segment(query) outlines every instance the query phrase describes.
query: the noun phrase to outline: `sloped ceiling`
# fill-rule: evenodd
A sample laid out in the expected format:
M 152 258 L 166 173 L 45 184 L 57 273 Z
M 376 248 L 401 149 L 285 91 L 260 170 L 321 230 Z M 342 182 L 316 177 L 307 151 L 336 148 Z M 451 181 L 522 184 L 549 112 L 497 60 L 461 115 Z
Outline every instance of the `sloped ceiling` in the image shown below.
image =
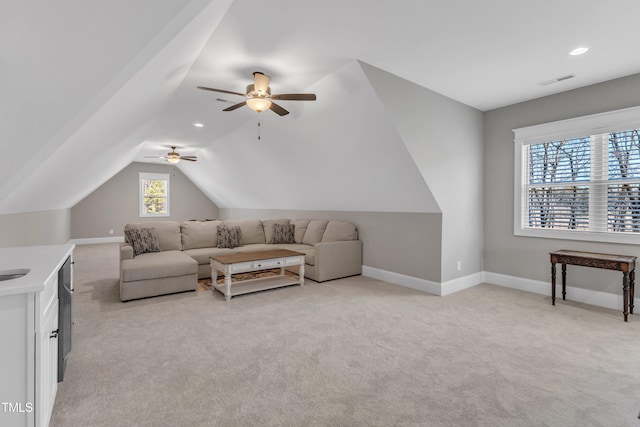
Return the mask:
M 394 201 L 405 210 L 435 210 L 438 206 L 423 182 L 419 184 L 409 154 L 399 149 L 398 135 L 370 96 L 354 60 L 360 60 L 475 108 L 486 110 L 639 72 L 640 57 L 636 54 L 640 31 L 634 20 L 640 13 L 640 2 L 629 0 L 606 2 L 581 2 L 573 0 L 530 2 L 495 0 L 480 2 L 452 0 L 392 2 L 342 1 L 307 2 L 242 0 L 153 0 L 94 2 L 66 0 L 51 2 L 1 2 L 0 17 L 0 142 L 6 155 L 0 157 L 0 213 L 69 208 L 132 161 L 148 161 L 144 156 L 166 153 L 169 145 L 178 145 L 182 154 L 200 154 L 200 163 L 178 166 L 220 206 L 243 207 L 272 203 L 273 186 L 287 185 L 286 207 L 314 208 L 330 200 L 328 195 L 315 199 L 305 192 L 324 162 L 324 170 L 332 173 L 326 184 L 334 196 L 330 209 L 352 209 L 356 198 L 368 209 L 382 209 L 384 204 L 368 184 L 391 195 L 389 176 L 400 169 L 409 171 L 394 184 L 416 190 L 424 200 L 417 203 L 394 193 Z M 271 75 L 273 93 L 316 91 L 317 103 L 282 103 L 292 114 L 281 118 L 267 111 L 260 116 L 264 145 L 253 138 L 258 116 L 247 108 L 224 114 L 221 110 L 237 99 L 196 90 L 194 86 L 203 85 L 242 92 L 256 69 Z M 580 57 L 569 57 L 566 52 L 580 44 L 590 45 L 592 51 Z M 574 73 L 573 79 L 543 86 L 537 83 Z M 290 163 L 297 179 L 274 169 Z M 355 137 L 356 128 L 363 130 L 356 145 L 340 135 Z M 349 175 L 352 188 L 334 188 Z M 242 177 L 217 171 L 234 171 L 248 168 Z M 340 147 L 346 157 L 328 155 Z M 194 121 L 206 124 L 202 129 L 193 128 Z M 255 153 L 270 161 L 263 163 L 256 160 Z M 248 182 L 260 182 L 255 193 Z M 383 168 L 381 158 L 393 164 Z M 372 148 L 361 143 L 371 138 Z
M 310 91 L 324 94 L 324 98 L 316 103 L 304 103 L 296 108 L 296 113 L 281 117 L 272 114 L 256 117 L 199 151 L 200 162 L 183 166 L 182 171 L 196 183 L 207 183 L 199 188 L 221 207 L 333 210 L 422 212 L 441 212 L 405 146 L 375 94 L 358 61 L 353 61 L 309 87 Z

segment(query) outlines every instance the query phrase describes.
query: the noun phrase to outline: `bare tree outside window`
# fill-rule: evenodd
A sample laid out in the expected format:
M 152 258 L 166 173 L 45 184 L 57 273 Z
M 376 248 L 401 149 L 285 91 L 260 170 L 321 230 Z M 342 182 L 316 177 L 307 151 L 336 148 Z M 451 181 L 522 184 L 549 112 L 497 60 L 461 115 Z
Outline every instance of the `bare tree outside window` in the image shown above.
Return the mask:
M 584 184 L 589 182 L 590 176 L 590 145 L 589 138 L 579 138 L 569 140 L 553 141 L 529 146 L 529 154 L 528 158 L 529 172 L 528 182 L 529 186 L 529 208 L 528 215 L 530 227 L 576 230 L 588 228 L 589 202 L 589 186 Z
M 608 230 L 614 232 L 640 232 L 640 185 L 638 181 L 640 177 L 640 140 L 639 129 L 622 132 L 609 133 L 609 180 L 616 182 L 608 185 Z
M 527 147 L 527 179 L 528 201 L 527 221 L 529 228 L 597 231 L 619 233 L 640 233 L 640 129 L 631 130 L 600 135 L 532 144 Z M 595 217 L 603 218 L 601 225 Z M 602 194 L 601 199 L 595 194 Z

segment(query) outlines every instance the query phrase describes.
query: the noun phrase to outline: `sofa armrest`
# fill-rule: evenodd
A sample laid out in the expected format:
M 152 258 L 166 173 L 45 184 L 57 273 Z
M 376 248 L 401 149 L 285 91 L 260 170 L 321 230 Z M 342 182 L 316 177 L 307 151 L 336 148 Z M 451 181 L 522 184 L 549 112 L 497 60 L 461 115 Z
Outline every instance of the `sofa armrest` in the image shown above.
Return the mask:
M 321 242 L 314 245 L 315 268 L 318 272 L 317 277 L 319 282 L 350 276 L 362 274 L 362 241 L 358 240 L 350 241 Z
M 130 244 L 126 243 L 122 243 L 120 246 L 120 261 L 131 259 L 135 258 L 134 257 L 133 247 Z

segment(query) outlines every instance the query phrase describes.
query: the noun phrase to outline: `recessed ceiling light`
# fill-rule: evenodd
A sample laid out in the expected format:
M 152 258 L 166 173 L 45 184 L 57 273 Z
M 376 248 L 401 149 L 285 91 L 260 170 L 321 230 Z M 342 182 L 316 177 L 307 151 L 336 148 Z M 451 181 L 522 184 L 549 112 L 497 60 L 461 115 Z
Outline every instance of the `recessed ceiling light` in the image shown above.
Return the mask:
M 569 55 L 574 56 L 581 55 L 585 53 L 589 50 L 589 48 L 584 46 L 579 46 L 581 47 L 578 47 L 569 52 Z
M 205 126 L 201 123 L 194 123 L 193 125 L 196 127 L 197 127 L 201 128 Z

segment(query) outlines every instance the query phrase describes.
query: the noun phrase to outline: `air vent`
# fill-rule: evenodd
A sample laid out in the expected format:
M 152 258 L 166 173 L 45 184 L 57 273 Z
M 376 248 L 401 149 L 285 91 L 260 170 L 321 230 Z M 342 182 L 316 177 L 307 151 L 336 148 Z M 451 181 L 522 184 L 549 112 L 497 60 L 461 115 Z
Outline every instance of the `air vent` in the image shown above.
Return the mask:
M 568 75 L 567 75 L 548 80 L 541 82 L 538 83 L 539 86 L 546 86 L 552 84 L 570 79 L 575 77 L 575 74 L 570 74 Z

